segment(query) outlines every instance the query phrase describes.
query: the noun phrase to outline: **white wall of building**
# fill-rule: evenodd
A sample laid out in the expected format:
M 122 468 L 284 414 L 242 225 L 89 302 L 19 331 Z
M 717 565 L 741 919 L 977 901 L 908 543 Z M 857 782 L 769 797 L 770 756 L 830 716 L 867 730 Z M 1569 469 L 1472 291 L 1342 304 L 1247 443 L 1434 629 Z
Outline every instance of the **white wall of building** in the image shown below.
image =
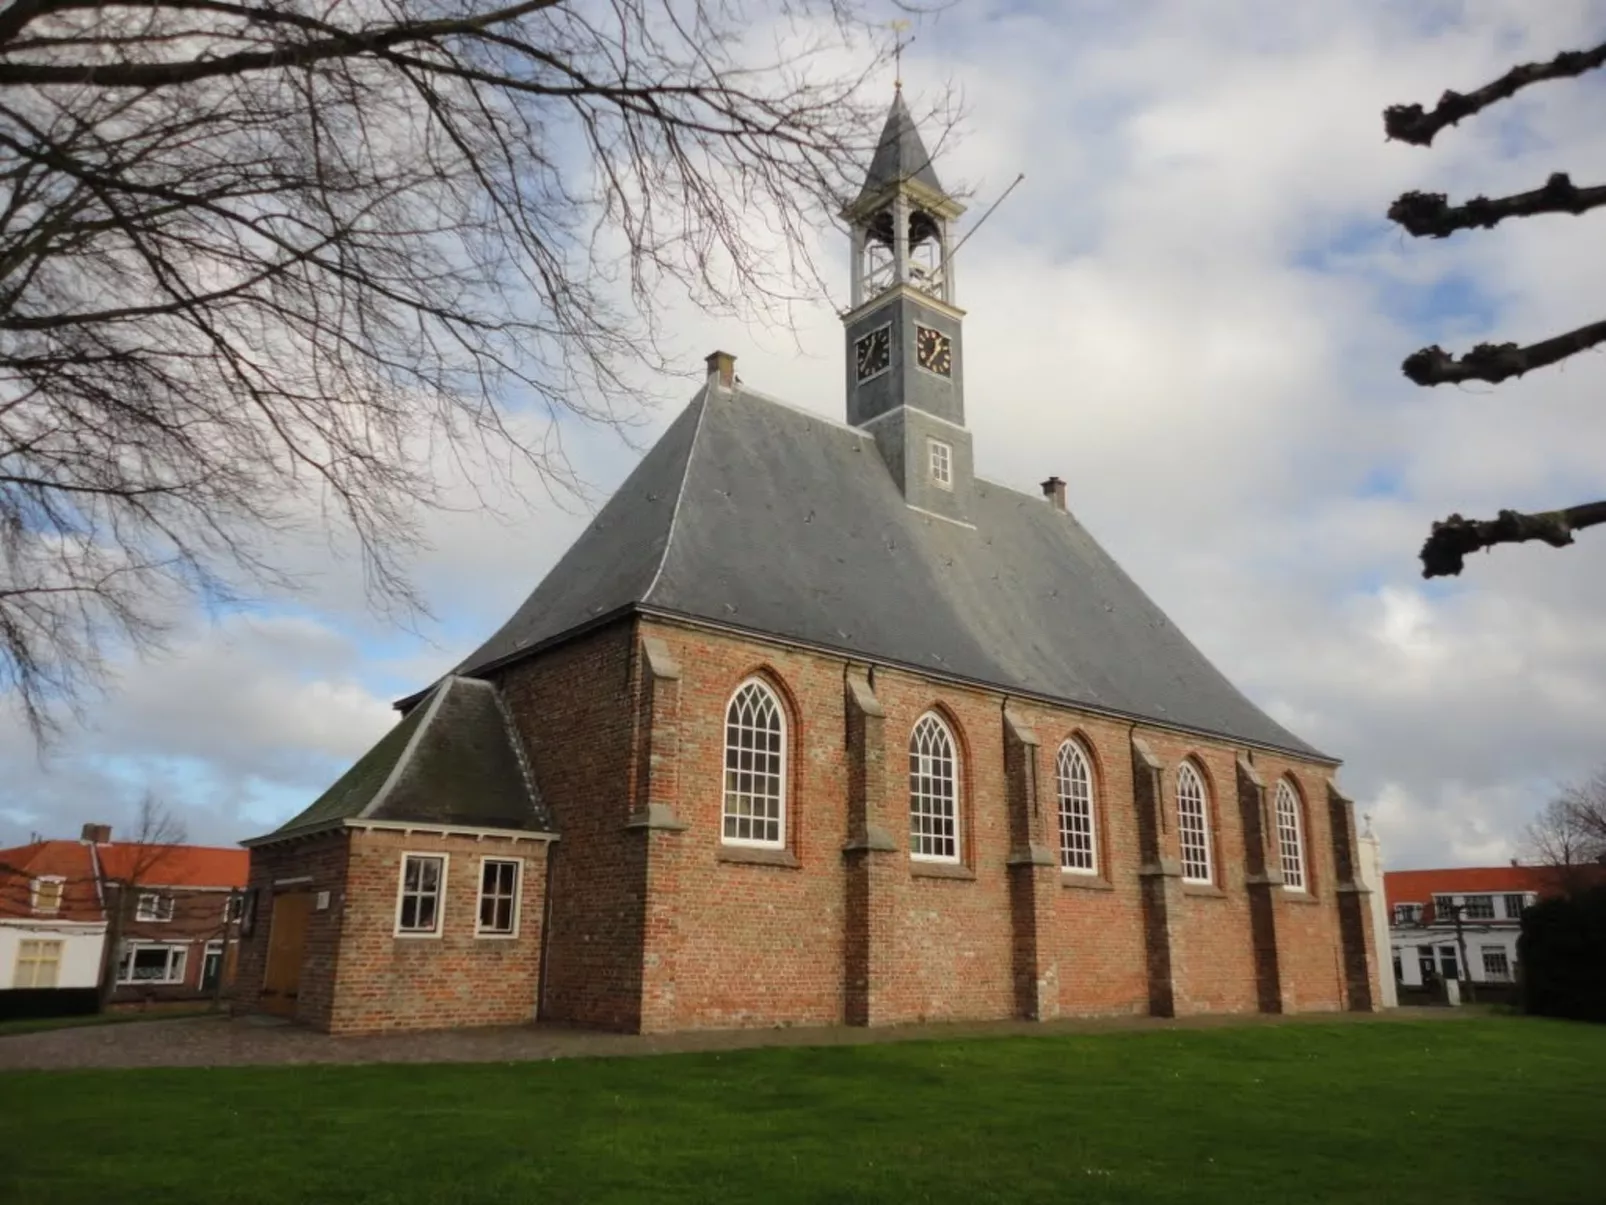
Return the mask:
M 1394 1008 L 1398 1005 L 1396 983 L 1391 968 L 1389 915 L 1385 895 L 1380 842 L 1368 825 L 1367 830 L 1358 838 L 1358 869 L 1361 880 L 1370 891 L 1369 901 L 1375 956 L 1377 961 L 1382 1007 Z
M 37 940 L 62 942 L 57 988 L 94 988 L 99 982 L 105 936 L 105 924 L 31 920 L 19 921 L 0 921 L 0 990 L 14 988 L 21 942 Z
M 1462 920 L 1459 933 L 1451 917 L 1426 925 L 1407 919 L 1388 930 L 1391 954 L 1401 984 L 1420 987 L 1427 980 L 1429 967 L 1440 980 L 1454 977 L 1476 983 L 1514 983 L 1517 973 L 1517 945 L 1520 934 L 1520 912 L 1515 896 L 1532 903 L 1533 893 L 1458 893 L 1450 893 L 1449 900 L 1463 905 L 1469 897 L 1490 901 L 1495 916 L 1489 920 Z M 1465 966 L 1462 962 L 1462 945 L 1465 949 Z

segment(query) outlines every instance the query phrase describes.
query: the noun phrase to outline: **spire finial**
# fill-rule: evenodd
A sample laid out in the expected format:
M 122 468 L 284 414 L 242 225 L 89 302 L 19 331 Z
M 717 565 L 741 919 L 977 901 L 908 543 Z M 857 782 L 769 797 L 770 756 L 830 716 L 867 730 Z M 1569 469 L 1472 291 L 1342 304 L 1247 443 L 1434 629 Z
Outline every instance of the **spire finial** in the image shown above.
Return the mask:
M 888 22 L 888 26 L 894 33 L 895 81 L 895 91 L 901 92 L 902 83 L 901 74 L 901 57 L 903 49 L 913 41 L 912 37 L 906 40 L 902 39 L 900 35 L 910 28 L 910 22 L 905 19 L 896 19 Z

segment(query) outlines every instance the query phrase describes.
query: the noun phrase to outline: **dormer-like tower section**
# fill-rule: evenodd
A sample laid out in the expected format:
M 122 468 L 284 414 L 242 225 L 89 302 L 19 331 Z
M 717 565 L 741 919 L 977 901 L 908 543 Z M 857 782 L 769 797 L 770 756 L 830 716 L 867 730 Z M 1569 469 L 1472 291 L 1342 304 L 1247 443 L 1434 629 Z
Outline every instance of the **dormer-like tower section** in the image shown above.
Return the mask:
M 964 415 L 961 311 L 956 305 L 952 226 L 964 208 L 943 189 L 900 90 L 895 96 L 862 190 L 842 214 L 850 227 L 852 247 L 851 309 L 845 316 L 847 421 L 872 433 L 909 504 L 961 522 L 968 518 L 972 485 L 972 449 Z

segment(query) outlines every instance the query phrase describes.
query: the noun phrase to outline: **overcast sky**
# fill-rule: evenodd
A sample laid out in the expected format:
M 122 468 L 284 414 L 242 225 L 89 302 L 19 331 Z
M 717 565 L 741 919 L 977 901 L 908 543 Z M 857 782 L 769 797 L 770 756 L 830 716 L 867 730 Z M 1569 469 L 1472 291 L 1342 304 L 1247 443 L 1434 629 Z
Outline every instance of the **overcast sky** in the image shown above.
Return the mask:
M 1606 632 L 1591 603 L 1606 591 L 1606 536 L 1585 533 L 1575 549 L 1501 548 L 1449 583 L 1423 583 L 1415 554 L 1434 517 L 1564 505 L 1606 496 L 1606 357 L 1591 354 L 1502 387 L 1416 389 L 1397 372 L 1404 354 L 1431 342 L 1459 351 L 1482 339 L 1531 341 L 1601 317 L 1606 300 L 1606 215 L 1535 219 L 1429 244 L 1406 238 L 1381 218 L 1391 198 L 1412 187 L 1463 197 L 1528 190 L 1559 169 L 1590 185 L 1606 178 L 1606 79 L 1543 85 L 1441 135 L 1431 151 L 1384 143 L 1381 109 L 1487 83 L 1515 63 L 1597 43 L 1606 32 L 1602 5 L 1581 0 L 1442 2 L 963 0 L 922 26 L 904 64 L 905 87 L 917 107 L 951 83 L 963 91 L 966 119 L 937 171 L 975 194 L 967 225 L 1022 171 L 1027 178 L 959 256 L 957 282 L 966 317 L 967 406 L 979 474 L 1024 490 L 1054 472 L 1067 480 L 1069 506 L 1196 643 L 1254 700 L 1309 741 L 1345 760 L 1339 780 L 1373 821 L 1391 867 L 1497 863 L 1513 855 L 1522 825 L 1557 787 L 1605 762 Z M 587 521 L 536 496 L 534 506 L 434 517 L 416 575 L 435 615 L 404 632 L 368 615 L 354 569 L 322 547 L 297 550 L 314 583 L 300 598 L 183 622 L 166 656 L 127 663 L 80 727 L 42 758 L 10 714 L 0 721 L 0 845 L 101 820 L 126 827 L 140 792 L 151 788 L 185 818 L 192 840 L 226 843 L 265 831 L 307 804 L 395 719 L 390 700 L 423 686 L 501 623 Z M 827 298 L 788 331 L 719 323 L 682 311 L 672 333 L 690 373 L 715 346 L 736 353 L 745 384 L 841 418 L 843 334 Z M 571 434 L 576 465 L 606 495 L 640 456 L 612 433 Z M 846 239 L 827 233 L 819 250 L 841 268 L 846 291 Z M 680 400 L 655 412 L 647 442 L 675 416 Z M 692 379 L 666 391 L 689 400 Z

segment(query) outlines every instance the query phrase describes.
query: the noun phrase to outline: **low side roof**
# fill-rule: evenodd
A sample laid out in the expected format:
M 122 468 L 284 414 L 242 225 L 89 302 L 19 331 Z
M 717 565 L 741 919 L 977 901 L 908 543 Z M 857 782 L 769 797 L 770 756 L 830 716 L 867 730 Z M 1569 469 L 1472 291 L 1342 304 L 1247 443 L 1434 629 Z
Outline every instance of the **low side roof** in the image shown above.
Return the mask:
M 552 831 L 551 822 L 494 687 L 487 682 L 451 676 L 443 680 L 318 799 L 274 832 L 245 844 L 254 844 L 324 828 L 348 820 L 372 820 L 545 832 Z
M 1256 707 L 1186 638 L 1075 519 L 1038 498 L 978 480 L 973 528 L 910 509 L 867 434 L 740 388 L 701 392 L 508 623 L 461 664 L 458 673 L 475 673 L 631 606 L 706 621 L 1149 721 L 1332 762 Z

